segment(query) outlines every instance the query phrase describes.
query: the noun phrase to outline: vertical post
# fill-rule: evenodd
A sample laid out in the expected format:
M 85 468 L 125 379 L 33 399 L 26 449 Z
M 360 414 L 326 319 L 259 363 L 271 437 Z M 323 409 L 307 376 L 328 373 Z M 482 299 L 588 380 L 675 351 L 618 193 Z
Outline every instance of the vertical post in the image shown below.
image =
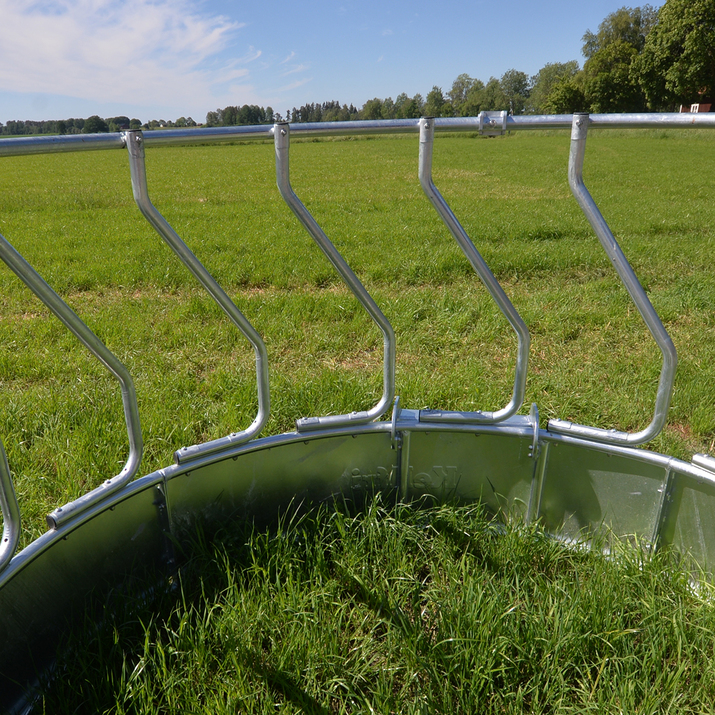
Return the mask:
M 516 333 L 518 342 L 517 359 L 512 397 L 509 403 L 503 408 L 495 412 L 457 412 L 430 410 L 421 410 L 420 421 L 440 421 L 476 423 L 492 423 L 504 420 L 516 413 L 523 403 L 526 385 L 530 336 L 528 328 L 456 217 L 435 186 L 432 179 L 432 162 L 434 139 L 434 118 L 421 118 L 420 124 L 419 175 L 420 183 L 426 195 L 482 281 L 491 296 Z
M 251 343 L 255 350 L 258 400 L 258 412 L 252 424 L 245 430 L 202 444 L 183 448 L 175 453 L 175 459 L 179 463 L 217 452 L 231 445 L 236 445 L 248 441 L 260 432 L 268 418 L 270 407 L 268 361 L 266 347 L 261 337 L 234 303 L 150 201 L 148 194 L 143 137 L 141 131 L 130 131 L 125 133 L 130 165 L 131 179 L 134 198 L 141 212 L 156 231 L 205 289 L 233 323 Z
M 0 542 L 0 573 L 5 568 L 12 558 L 16 550 L 20 535 L 21 518 L 5 451 L 0 441 L 0 511 L 3 521 L 3 527 L 2 542 Z
M 549 420 L 548 429 L 553 432 L 584 437 L 607 443 L 634 445 L 643 444 L 658 435 L 665 425 L 674 383 L 677 358 L 675 347 L 633 270 L 590 194 L 585 186 L 582 173 L 589 121 L 588 113 L 578 113 L 573 115 L 568 175 L 570 187 L 581 209 L 591 225 L 605 251 L 663 355 L 663 361 L 656 398 L 654 417 L 646 429 L 636 433 L 609 430 L 581 425 L 558 419 Z
M 296 195 L 291 187 L 289 173 L 290 126 L 285 122 L 274 125 L 274 137 L 276 160 L 277 183 L 281 196 L 341 276 L 347 285 L 383 333 L 384 348 L 383 371 L 383 394 L 378 403 L 370 410 L 343 415 L 303 418 L 296 421 L 298 431 L 318 429 L 345 425 L 366 423 L 379 418 L 392 405 L 395 389 L 395 338 L 392 326 L 347 263 L 327 237 L 316 221 Z

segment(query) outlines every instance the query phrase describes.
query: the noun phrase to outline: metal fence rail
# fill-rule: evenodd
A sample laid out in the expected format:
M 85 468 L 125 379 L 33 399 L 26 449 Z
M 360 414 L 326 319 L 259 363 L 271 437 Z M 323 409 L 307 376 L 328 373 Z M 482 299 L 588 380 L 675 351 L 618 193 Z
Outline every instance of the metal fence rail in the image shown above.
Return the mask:
M 434 119 L 436 132 L 479 133 L 490 135 L 523 130 L 571 129 L 574 115 L 528 115 L 510 116 L 505 112 L 482 112 L 478 117 Z M 0 156 L 100 150 L 125 148 L 125 132 L 107 134 L 54 136 L 34 136 L 0 139 Z M 254 140 L 273 140 L 274 125 L 254 126 L 179 128 L 150 131 L 145 134 L 145 146 L 172 146 Z M 368 120 L 340 122 L 297 123 L 290 125 L 293 137 L 339 137 L 384 134 L 419 134 L 420 119 L 397 119 L 393 120 Z M 629 114 L 589 114 L 588 125 L 592 128 L 715 128 L 715 114 L 663 113 L 633 113 Z

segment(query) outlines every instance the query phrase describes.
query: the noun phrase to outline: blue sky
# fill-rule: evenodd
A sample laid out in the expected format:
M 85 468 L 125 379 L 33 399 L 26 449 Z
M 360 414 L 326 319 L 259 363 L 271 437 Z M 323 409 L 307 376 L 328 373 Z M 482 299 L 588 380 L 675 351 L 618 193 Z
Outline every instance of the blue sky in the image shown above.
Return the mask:
M 334 100 L 359 106 L 372 97 L 425 94 L 436 84 L 446 91 L 458 74 L 465 72 L 484 81 L 514 68 L 533 75 L 547 62 L 581 61 L 581 37 L 587 29 L 595 30 L 606 15 L 625 4 L 620 0 L 591 0 L 588 4 L 571 0 L 514 0 L 505 3 L 492 0 L 411 0 L 305 0 L 291 3 L 166 0 L 0 0 L 0 120 L 129 115 L 143 121 L 191 116 L 202 123 L 208 111 L 229 105 L 256 104 L 282 112 L 305 103 Z

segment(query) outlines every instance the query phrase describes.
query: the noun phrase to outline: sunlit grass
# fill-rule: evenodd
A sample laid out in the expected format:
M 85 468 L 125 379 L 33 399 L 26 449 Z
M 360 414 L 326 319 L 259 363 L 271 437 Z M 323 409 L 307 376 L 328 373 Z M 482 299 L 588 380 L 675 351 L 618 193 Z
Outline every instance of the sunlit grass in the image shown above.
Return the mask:
M 273 531 L 259 533 L 246 524 L 235 525 L 212 541 L 199 536 L 174 588 L 146 609 L 132 600 L 71 646 L 55 677 L 54 689 L 38 703 L 37 712 L 118 713 L 338 713 L 711 712 L 715 691 L 715 674 L 712 657 L 715 608 L 690 589 L 687 573 L 665 552 L 649 560 L 632 547 L 605 557 L 594 551 L 565 548 L 535 528 L 489 522 L 476 507 L 444 507 L 421 511 L 403 506 L 387 509 L 379 499 L 362 512 L 324 506 L 298 517 L 290 511 Z

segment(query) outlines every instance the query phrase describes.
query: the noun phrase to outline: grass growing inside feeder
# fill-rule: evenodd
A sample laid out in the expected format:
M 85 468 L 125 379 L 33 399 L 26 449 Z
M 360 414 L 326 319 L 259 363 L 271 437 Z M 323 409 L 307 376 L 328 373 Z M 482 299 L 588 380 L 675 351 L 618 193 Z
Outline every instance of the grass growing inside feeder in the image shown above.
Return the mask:
M 711 712 L 715 696 L 713 649 L 715 607 L 691 590 L 687 573 L 674 557 L 662 553 L 649 560 L 631 547 L 604 557 L 599 552 L 564 547 L 533 526 L 499 525 L 487 519 L 478 507 L 439 507 L 422 511 L 408 506 L 386 507 L 379 498 L 361 512 L 323 506 L 301 516 L 285 516 L 277 529 L 262 533 L 239 523 L 212 540 L 198 539 L 175 588 L 149 610 L 111 615 L 91 636 L 73 643 L 56 676 L 52 691 L 37 704 L 37 713 L 336 713 Z

